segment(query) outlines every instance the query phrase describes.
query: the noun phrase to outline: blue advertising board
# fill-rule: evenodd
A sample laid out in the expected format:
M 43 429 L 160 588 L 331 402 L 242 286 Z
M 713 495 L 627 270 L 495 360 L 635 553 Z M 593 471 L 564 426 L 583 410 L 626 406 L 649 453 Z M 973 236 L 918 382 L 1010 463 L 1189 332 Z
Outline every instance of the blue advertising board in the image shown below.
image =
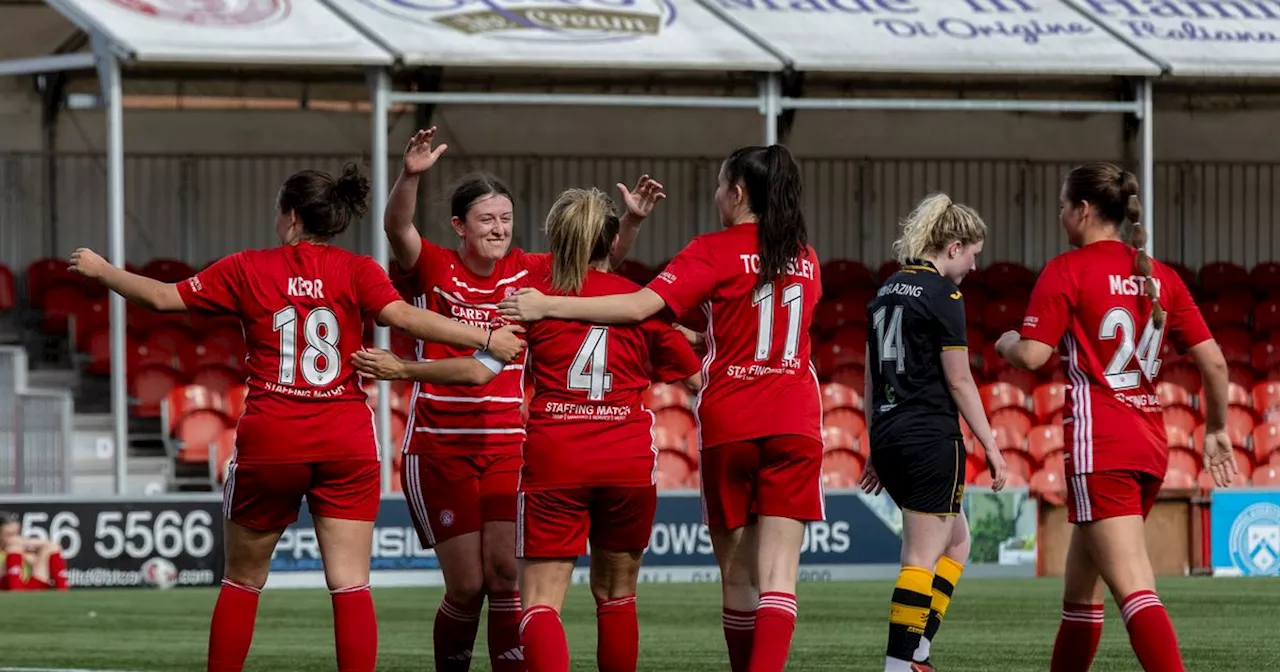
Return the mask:
M 885 494 L 875 498 L 856 491 L 827 492 L 826 520 L 808 524 L 801 554 L 801 580 L 814 581 L 891 577 L 897 574 L 900 551 L 901 514 Z M 702 523 L 702 510 L 698 492 L 664 493 L 659 498 L 649 546 L 643 561 L 641 582 L 687 582 L 720 580 L 708 530 Z M 967 492 L 965 504 L 974 533 L 975 563 L 1018 568 L 1010 573 L 1030 575 L 1035 563 L 1034 545 L 1026 546 L 1025 539 L 1034 539 L 1035 507 L 1025 490 L 993 494 L 981 491 Z M 371 583 L 376 586 L 443 585 L 435 553 L 420 548 L 404 498 L 390 495 L 383 500 L 374 535 Z M 304 507 L 297 522 L 286 530 L 273 554 L 269 587 L 318 587 L 323 585 L 321 558 L 311 518 Z M 584 556 L 575 567 L 574 581 L 586 581 L 589 563 Z M 979 552 L 983 546 L 990 546 L 989 552 Z
M 1249 488 L 1237 490 L 1214 490 L 1211 502 L 1211 562 L 1215 576 L 1280 576 L 1280 489 Z

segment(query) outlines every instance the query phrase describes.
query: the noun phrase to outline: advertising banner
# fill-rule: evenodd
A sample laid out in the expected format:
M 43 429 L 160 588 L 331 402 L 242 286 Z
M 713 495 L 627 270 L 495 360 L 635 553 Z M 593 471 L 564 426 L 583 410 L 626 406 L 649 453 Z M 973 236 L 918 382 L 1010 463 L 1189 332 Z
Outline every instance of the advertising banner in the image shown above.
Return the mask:
M 1249 488 L 1237 490 L 1216 490 L 1212 493 L 1210 530 L 1211 540 L 1211 562 L 1215 576 L 1280 576 L 1280 489 Z
M 220 497 L 159 498 L 139 500 L 118 500 L 0 499 L 0 509 L 21 515 L 21 536 L 52 540 L 63 547 L 71 587 L 216 586 L 222 579 L 223 541 Z

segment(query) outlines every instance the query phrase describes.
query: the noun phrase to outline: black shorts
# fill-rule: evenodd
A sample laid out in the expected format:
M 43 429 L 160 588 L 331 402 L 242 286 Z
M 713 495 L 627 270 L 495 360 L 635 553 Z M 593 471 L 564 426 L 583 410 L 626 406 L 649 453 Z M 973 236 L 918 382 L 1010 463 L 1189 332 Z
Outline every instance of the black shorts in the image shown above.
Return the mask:
M 960 513 L 965 485 L 966 456 L 962 442 L 958 439 L 937 439 L 915 444 L 898 444 L 890 443 L 872 444 L 871 460 L 881 483 L 894 501 L 902 510 L 921 514 L 952 515 Z

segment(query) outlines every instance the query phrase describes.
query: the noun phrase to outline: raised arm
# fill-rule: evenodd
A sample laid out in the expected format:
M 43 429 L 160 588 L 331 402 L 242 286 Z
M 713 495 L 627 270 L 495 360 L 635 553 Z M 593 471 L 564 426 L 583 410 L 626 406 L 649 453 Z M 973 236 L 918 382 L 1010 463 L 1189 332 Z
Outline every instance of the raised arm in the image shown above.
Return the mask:
M 619 182 L 616 186 L 628 211 L 620 219 L 620 229 L 618 238 L 610 257 L 610 263 L 613 268 L 619 267 L 626 258 L 638 237 L 643 221 L 649 216 L 658 202 L 666 198 L 662 185 L 646 174 L 640 177 L 634 190 L 628 190 L 625 184 Z
M 432 167 L 447 148 L 446 143 L 432 149 L 432 141 L 436 131 L 436 126 L 417 132 L 410 140 L 405 150 L 402 170 L 389 195 L 384 218 L 384 227 L 393 255 L 400 266 L 405 269 L 413 269 L 421 252 L 421 238 L 413 222 L 418 196 L 420 176 Z
M 162 312 L 184 312 L 187 308 L 175 284 L 161 282 L 113 266 L 89 248 L 80 248 L 73 253 L 69 265 L 71 270 L 99 283 L 122 296 L 129 301 L 153 311 Z
M 456 357 L 428 362 L 406 361 L 389 352 L 378 349 L 365 349 L 353 354 L 353 364 L 361 376 L 368 379 L 387 380 L 403 380 L 443 385 L 483 385 L 492 380 L 503 368 L 503 363 L 488 354 L 479 352 L 470 357 Z
M 531 322 L 547 319 L 578 320 L 602 324 L 632 324 L 641 322 L 657 314 L 666 306 L 665 301 L 655 292 L 647 287 L 631 293 L 594 297 L 547 296 L 533 289 L 522 289 L 499 303 L 499 314 L 510 320 L 522 322 Z

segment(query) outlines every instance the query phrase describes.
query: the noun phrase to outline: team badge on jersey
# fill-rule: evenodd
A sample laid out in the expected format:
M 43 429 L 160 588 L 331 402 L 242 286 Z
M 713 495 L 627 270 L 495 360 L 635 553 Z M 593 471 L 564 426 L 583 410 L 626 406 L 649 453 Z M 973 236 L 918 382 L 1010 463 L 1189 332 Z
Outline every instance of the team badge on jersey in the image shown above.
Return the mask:
M 202 2 L 192 2 L 188 0 L 109 0 L 114 4 L 153 18 L 175 22 L 213 26 L 239 26 L 261 24 L 284 18 L 290 11 L 289 0 L 206 0 Z
M 1235 519 L 1230 535 L 1230 553 L 1234 564 L 1247 576 L 1271 576 L 1280 575 L 1280 506 L 1270 503 L 1265 502 L 1250 505 Z
M 445 527 L 451 527 L 454 521 L 454 513 L 449 509 L 445 509 L 440 514 L 440 522 Z

